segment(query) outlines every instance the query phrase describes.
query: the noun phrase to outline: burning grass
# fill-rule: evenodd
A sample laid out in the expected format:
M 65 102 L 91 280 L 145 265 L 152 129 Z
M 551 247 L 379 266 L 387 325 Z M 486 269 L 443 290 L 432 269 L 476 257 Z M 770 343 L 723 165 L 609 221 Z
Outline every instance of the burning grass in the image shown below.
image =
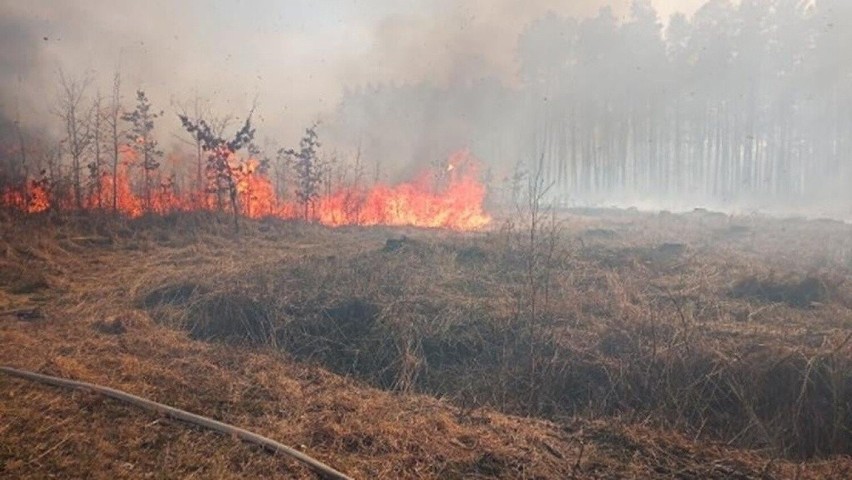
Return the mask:
M 54 226 L 55 236 L 24 245 L 14 235 L 40 227 L 16 224 L 4 238 L 5 260 L 42 272 L 49 287 L 36 298 L 3 290 L 5 309 L 38 304 L 47 316 L 33 323 L 3 318 L 3 363 L 110 385 L 244 426 L 307 450 L 356 478 L 455 478 L 678 477 L 723 478 L 794 477 L 796 466 L 778 457 L 808 458 L 800 478 L 845 478 L 849 464 L 833 455 L 850 453 L 850 311 L 845 305 L 846 226 L 747 219 L 748 235 L 729 235 L 730 220 L 713 217 L 575 214 L 569 217 L 545 296 L 531 314 L 526 250 L 505 231 L 473 235 L 420 230 L 334 229 L 277 222 L 251 223 L 242 236 L 233 237 L 225 226 L 198 227 L 183 233 L 140 222 Z M 141 470 L 179 472 L 218 478 L 241 476 L 308 476 L 299 468 L 226 440 L 76 394 L 65 405 L 65 394 L 3 378 L 3 409 L 16 443 L 0 448 L 0 471 L 71 472 L 86 466 L 109 477 L 130 477 Z M 785 298 L 732 295 L 732 287 L 754 278 L 808 279 L 820 279 L 829 293 L 801 307 Z M 140 439 L 130 451 L 117 452 L 105 444 L 110 435 Z M 67 417 L 61 430 L 69 440 L 36 431 Z M 110 242 L 93 243 L 74 239 L 112 233 Z M 544 417 L 550 421 L 522 420 L 498 412 Z M 83 432 L 98 432 L 106 440 L 89 442 Z M 595 229 L 613 231 L 613 235 L 584 234 Z M 167 445 L 171 456 L 157 460 Z M 124 461 L 137 470 L 121 471 Z
M 232 208 L 234 215 L 254 219 L 270 218 L 311 220 L 330 226 L 355 225 L 378 225 L 411 226 L 469 231 L 482 229 L 492 221 L 491 217 L 484 209 L 486 188 L 479 178 L 479 162 L 466 148 L 450 155 L 443 169 L 426 169 L 409 181 L 390 185 L 380 183 L 366 185 L 356 182 L 327 185 L 325 190 L 304 201 L 284 197 L 282 192 L 277 192 L 269 173 L 253 158 L 243 159 L 232 152 L 221 159 L 227 175 L 233 182 Z M 139 162 L 135 152 L 128 147 L 122 153 L 124 166 L 115 175 L 106 172 L 98 176 L 100 185 L 77 204 L 70 191 L 63 193 L 50 189 L 47 180 L 26 182 L 18 188 L 9 187 L 0 192 L 0 208 L 19 216 L 36 215 L 60 211 L 103 213 L 109 211 L 127 218 L 150 216 L 172 217 L 185 212 L 203 213 L 224 212 L 225 192 L 211 169 L 206 184 L 196 191 L 177 192 L 171 179 L 152 191 L 135 192 L 131 185 L 135 183 L 128 174 L 129 166 Z M 115 206 L 107 192 L 115 191 Z

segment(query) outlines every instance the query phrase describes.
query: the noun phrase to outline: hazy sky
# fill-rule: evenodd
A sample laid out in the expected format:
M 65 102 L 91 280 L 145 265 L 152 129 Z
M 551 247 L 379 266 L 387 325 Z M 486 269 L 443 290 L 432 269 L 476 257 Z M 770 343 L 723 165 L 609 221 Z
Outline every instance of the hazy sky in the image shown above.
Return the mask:
M 171 102 L 191 99 L 195 93 L 211 99 L 218 114 L 242 114 L 257 97 L 261 132 L 287 142 L 292 141 L 307 123 L 328 114 L 336 106 L 344 87 L 375 82 L 428 82 L 439 84 L 494 74 L 511 83 L 516 72 L 515 47 L 517 36 L 531 20 L 550 10 L 565 14 L 591 15 L 604 5 L 611 5 L 618 15 L 625 15 L 628 0 L 460 0 L 285 0 L 151 1 L 137 2 L 103 0 L 47 1 L 0 0 L 0 106 L 7 116 L 19 114 L 27 123 L 44 123 L 56 94 L 57 72 L 60 68 L 77 77 L 87 72 L 95 80 L 91 89 L 107 93 L 112 72 L 121 69 L 126 99 L 130 99 L 134 88 L 145 88 L 156 107 L 172 112 Z M 652 0 L 664 18 L 676 11 L 692 13 L 704 0 Z M 166 128 L 176 128 L 178 122 L 169 114 Z

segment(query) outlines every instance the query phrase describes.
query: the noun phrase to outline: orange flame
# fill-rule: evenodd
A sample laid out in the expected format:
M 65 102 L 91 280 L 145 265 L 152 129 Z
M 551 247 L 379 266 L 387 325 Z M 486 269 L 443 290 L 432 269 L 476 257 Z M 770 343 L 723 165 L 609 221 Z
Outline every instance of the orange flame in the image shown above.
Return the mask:
M 317 197 L 308 205 L 309 219 L 330 226 L 355 225 L 382 225 L 444 228 L 464 231 L 481 229 L 491 223 L 491 217 L 484 211 L 485 187 L 478 179 L 477 162 L 467 149 L 450 156 L 445 170 L 436 175 L 432 172 L 425 172 L 414 181 L 393 185 L 378 184 L 369 188 L 361 186 L 351 186 L 339 188 L 330 194 Z M 260 162 L 252 158 L 242 162 L 236 156 L 229 161 L 238 199 L 239 214 L 251 218 L 274 217 L 285 219 L 303 218 L 304 207 L 292 201 L 280 201 L 270 179 L 260 171 Z M 87 209 L 101 208 L 111 210 L 114 190 L 116 210 L 123 215 L 134 218 L 146 213 L 144 195 L 132 183 L 129 172 L 136 158 L 129 149 L 122 152 L 124 159 L 115 176 L 105 172 L 98 179 L 99 184 L 85 200 L 84 205 Z M 206 192 L 178 192 L 172 183 L 168 181 L 152 187 L 150 212 L 161 214 L 202 209 L 215 210 L 218 204 L 215 198 Z M 54 200 L 40 182 L 27 182 L 27 191 L 5 190 L 0 198 L 2 203 L 27 212 L 36 213 L 48 210 Z M 67 199 L 58 199 L 61 205 L 72 205 Z
M 485 187 L 477 179 L 476 162 L 467 149 L 452 154 L 449 160 L 444 185 L 434 185 L 428 173 L 424 173 L 415 181 L 392 186 L 379 184 L 367 189 L 355 187 L 341 189 L 330 195 L 320 197 L 313 202 L 312 217 L 323 224 L 332 226 L 353 225 L 381 225 L 444 228 L 463 231 L 481 229 L 490 223 L 491 217 L 484 211 L 483 204 L 486 192 Z M 292 218 L 298 216 L 299 209 L 296 205 L 291 204 L 283 206 L 280 216 Z
M 351 189 L 318 199 L 316 207 L 316 216 L 321 223 L 334 226 L 351 224 L 370 225 L 412 226 L 461 230 L 476 230 L 485 226 L 492 220 L 484 211 L 482 206 L 485 195 L 485 188 L 476 178 L 476 169 L 472 167 L 465 171 L 456 168 L 459 163 L 467 163 L 470 154 L 464 150 L 451 156 L 447 171 L 450 175 L 444 187 L 431 186 L 427 175 L 423 175 L 416 181 L 393 186 L 377 185 L 366 191 Z
M 43 212 L 49 209 L 50 205 L 49 193 L 43 183 L 33 180 L 29 180 L 24 188 L 20 189 L 6 188 L 0 196 L 1 203 L 24 212 L 35 214 Z

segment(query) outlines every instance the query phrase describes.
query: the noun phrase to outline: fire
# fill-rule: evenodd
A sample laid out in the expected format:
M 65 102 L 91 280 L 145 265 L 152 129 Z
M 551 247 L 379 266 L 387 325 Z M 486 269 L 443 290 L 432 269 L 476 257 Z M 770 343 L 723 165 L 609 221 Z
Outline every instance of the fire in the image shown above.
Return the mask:
M 313 204 L 313 216 L 321 223 L 332 226 L 353 225 L 381 225 L 444 228 L 463 231 L 481 229 L 490 223 L 491 217 L 484 211 L 483 204 L 486 192 L 485 186 L 477 179 L 476 162 L 468 150 L 462 150 L 451 155 L 446 172 L 448 176 L 441 185 L 436 185 L 430 172 L 423 173 L 414 181 L 391 186 L 380 184 L 367 188 L 354 187 L 341 189 L 331 195 L 319 197 Z M 281 216 L 292 218 L 298 210 L 295 204 L 285 205 Z M 468 168 L 457 168 L 464 165 Z
M 19 210 L 34 214 L 43 212 L 49 209 L 50 205 L 50 201 L 49 192 L 44 183 L 34 180 L 27 181 L 25 187 L 21 189 L 13 189 L 9 188 L 2 192 L 0 199 L 3 204 Z
M 49 193 L 43 183 L 32 181 L 30 186 L 29 197 L 29 203 L 27 206 L 28 213 L 38 213 L 46 211 L 50 207 Z
M 357 225 L 381 225 L 443 228 L 464 231 L 481 229 L 492 221 L 483 208 L 486 187 L 478 180 L 477 161 L 467 149 L 451 154 L 444 171 L 424 172 L 411 181 L 394 185 L 378 184 L 368 187 L 358 185 L 340 186 L 329 194 L 319 196 L 307 205 L 308 219 L 330 226 Z M 304 218 L 306 207 L 291 200 L 280 199 L 271 180 L 263 171 L 258 160 L 233 158 L 229 160 L 240 215 L 251 218 L 275 217 L 285 219 Z M 124 151 L 124 159 L 115 176 L 104 172 L 90 188 L 84 203 L 85 209 L 112 211 L 115 192 L 115 211 L 134 219 L 146 213 L 145 198 L 138 185 L 133 184 L 130 173 L 135 163 L 130 151 Z M 170 178 L 152 187 L 150 213 L 163 214 L 173 212 L 223 208 L 230 204 L 210 191 L 179 191 Z M 30 213 L 47 211 L 52 204 L 73 205 L 68 199 L 53 199 L 43 183 L 32 181 L 27 183 L 27 191 L 7 190 L 2 195 L 2 203 Z
M 475 230 L 486 226 L 492 219 L 483 211 L 483 201 L 485 197 L 485 187 L 477 180 L 475 168 L 471 167 L 466 171 L 454 168 L 457 164 L 466 162 L 471 155 L 465 150 L 451 156 L 447 171 L 450 175 L 444 187 L 431 185 L 429 175 L 424 173 L 416 181 L 393 186 L 377 185 L 367 190 L 349 189 L 327 197 L 320 198 L 316 206 L 318 221 L 328 225 L 378 225 L 413 226 L 462 230 Z
M 109 174 L 105 174 L 99 177 L 101 193 L 101 208 L 108 209 L 112 208 L 111 200 L 114 189 L 116 194 L 116 207 L 117 211 L 125 215 L 133 218 L 141 216 L 144 210 L 144 202 L 142 198 L 134 193 L 130 183 L 127 166 L 121 168 L 115 177 Z M 98 208 L 98 200 L 95 194 L 90 194 L 86 200 L 87 208 L 92 209 Z

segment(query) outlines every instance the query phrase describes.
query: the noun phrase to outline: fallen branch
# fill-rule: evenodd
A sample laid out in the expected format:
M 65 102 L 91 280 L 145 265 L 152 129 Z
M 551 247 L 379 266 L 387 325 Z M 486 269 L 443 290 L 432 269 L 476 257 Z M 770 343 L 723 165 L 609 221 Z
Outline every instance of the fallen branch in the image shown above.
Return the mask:
M 155 412 L 202 427 L 228 435 L 232 435 L 247 442 L 259 445 L 269 450 L 286 455 L 306 464 L 321 475 L 327 478 L 338 480 L 353 480 L 346 475 L 299 451 L 268 438 L 237 427 L 179 409 L 107 387 L 30 372 L 8 367 L 0 367 L 1 371 L 9 375 L 59 387 L 91 391 L 112 398 L 126 402 L 147 410 Z

